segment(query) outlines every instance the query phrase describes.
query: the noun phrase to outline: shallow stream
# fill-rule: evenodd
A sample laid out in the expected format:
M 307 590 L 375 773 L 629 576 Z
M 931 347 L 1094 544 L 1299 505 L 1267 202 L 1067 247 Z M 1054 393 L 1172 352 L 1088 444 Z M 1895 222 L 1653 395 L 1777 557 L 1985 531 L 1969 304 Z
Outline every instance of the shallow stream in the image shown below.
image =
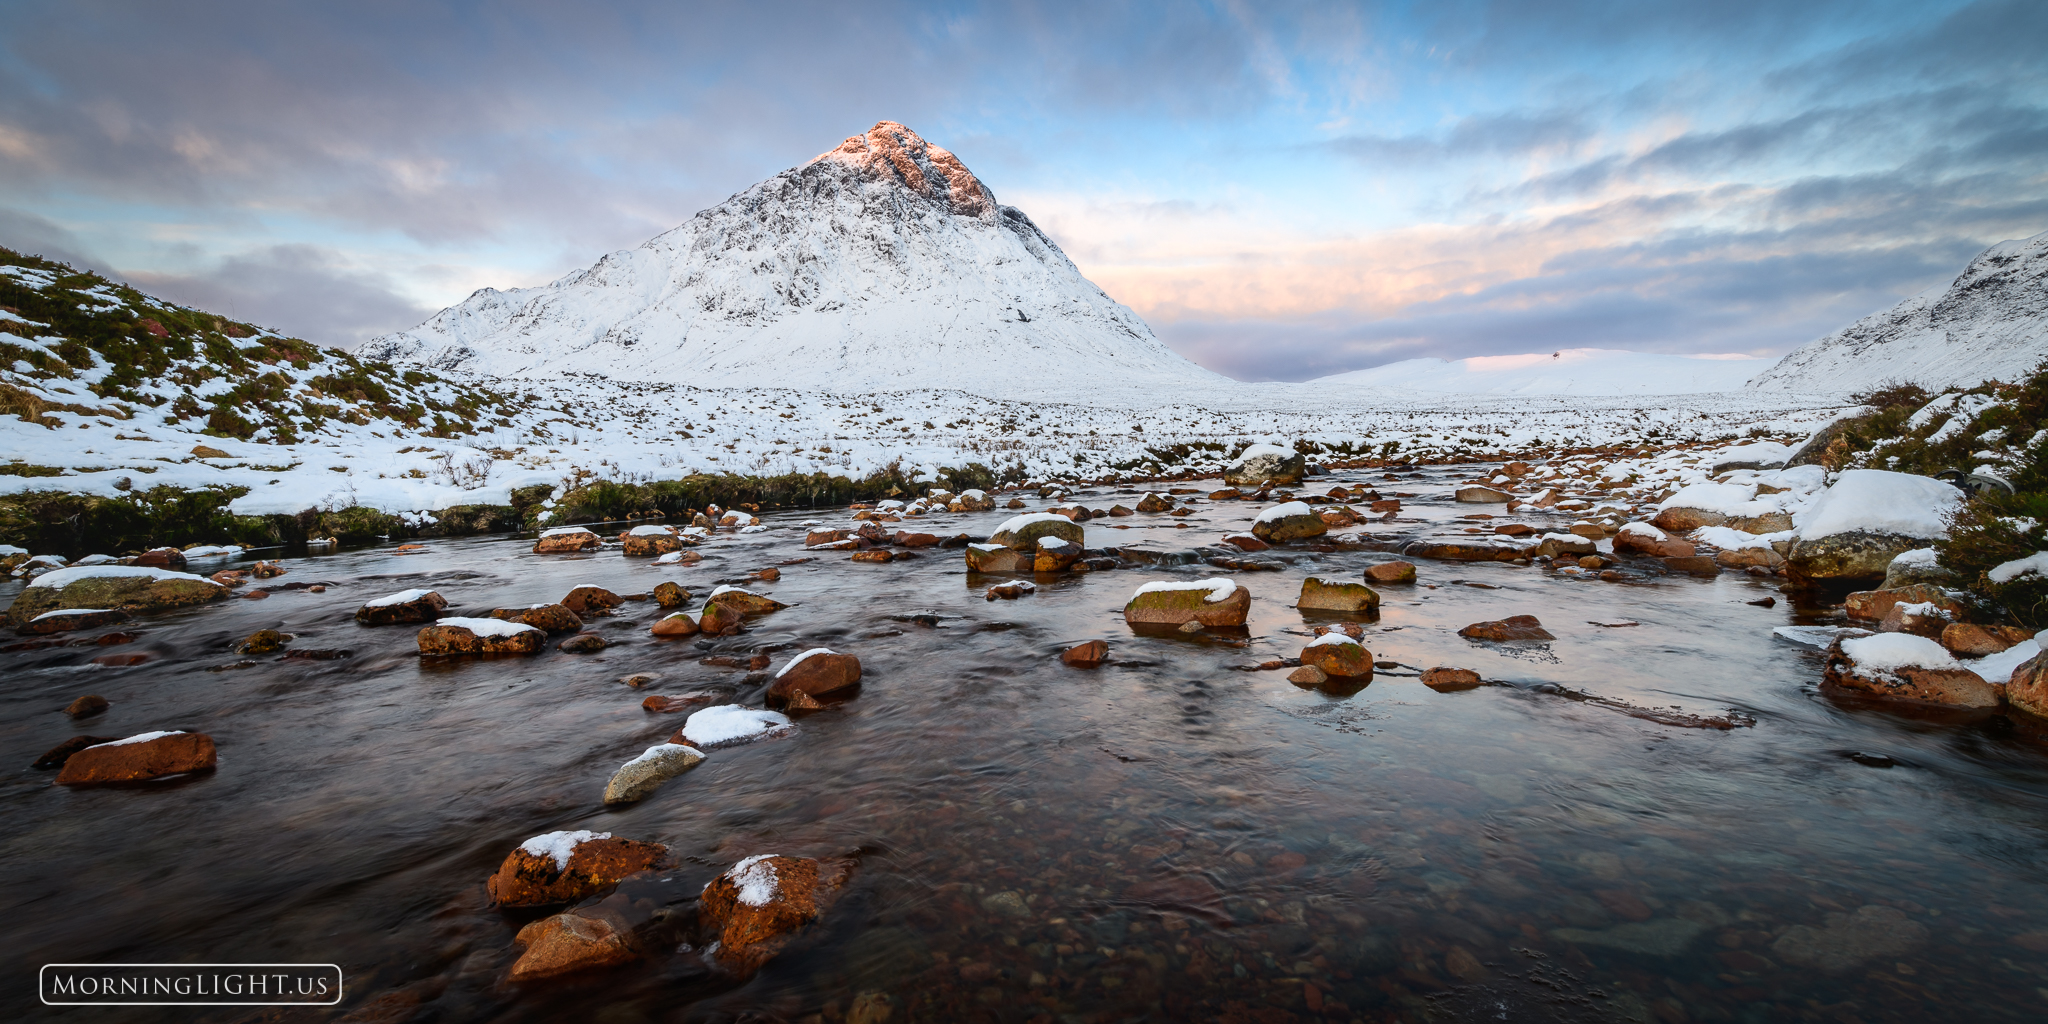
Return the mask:
M 1773 626 L 1827 622 L 1828 608 L 1794 607 L 1771 580 L 1733 574 L 1614 583 L 1507 564 L 1422 563 L 1419 584 L 1388 586 L 1366 644 L 1393 668 L 1348 697 L 1299 688 L 1258 663 L 1297 655 L 1312 623 L 1290 606 L 1305 574 L 1351 578 L 1383 553 L 1276 551 L 1286 570 L 1236 574 L 1255 596 L 1246 640 L 1135 637 L 1119 612 L 1139 583 L 1216 572 L 1200 562 L 1050 577 L 1022 600 L 988 601 L 954 549 L 881 565 L 827 552 L 753 588 L 792 605 L 731 638 L 653 641 L 654 603 L 630 603 L 595 626 L 615 643 L 602 653 L 422 662 L 408 626 L 361 628 L 350 616 L 365 599 L 432 586 L 459 612 L 554 600 L 584 582 L 631 594 L 672 578 L 702 597 L 716 581 L 804 555 L 802 520 L 844 521 L 836 511 L 765 515 L 770 533 L 714 539 L 688 569 L 620 557 L 530 555 L 531 539 L 471 538 L 286 558 L 287 581 L 330 585 L 131 620 L 136 643 L 0 652 L 0 744 L 12 767 L 0 805 L 8 1015 L 110 1021 L 331 1020 L 338 1011 L 155 1008 L 55 1010 L 37 1006 L 34 969 L 44 962 L 338 962 L 350 986 L 342 1008 L 375 1020 L 840 1021 L 887 1006 L 889 1021 L 1375 1020 L 2040 1021 L 2048 1006 L 2048 744 L 2000 719 L 1954 724 L 1841 705 L 1819 694 L 1820 653 L 1773 637 Z M 504 984 L 517 926 L 539 915 L 489 907 L 482 882 L 529 835 L 582 828 L 669 844 L 681 866 L 622 889 L 639 913 L 687 918 L 701 886 L 747 854 L 858 855 L 851 887 L 804 939 L 744 983 L 708 970 L 698 953 L 658 950 L 640 965 L 522 989 Z M 598 799 L 613 768 L 678 728 L 683 715 L 644 712 L 642 698 L 716 690 L 757 705 L 766 679 L 742 663 L 768 647 L 776 665 L 814 645 L 858 655 L 866 675 L 857 698 L 801 717 L 795 736 L 722 750 L 639 805 L 607 811 Z M 214 774 L 135 788 L 65 789 L 28 763 L 71 734 L 128 735 L 166 727 L 208 732 L 221 750 Z M 1090 520 L 1087 543 L 1167 556 L 1247 526 L 1256 505 L 1201 502 L 1195 515 Z M 1330 478 L 1419 494 L 1382 536 L 1463 528 L 1448 466 L 1389 481 L 1363 470 Z M 295 647 L 350 649 L 342 661 L 239 658 L 230 647 L 265 626 L 296 634 Z M 1470 642 L 1459 627 L 1533 613 L 1558 639 L 1537 645 Z M 1475 669 L 1493 686 L 1433 693 L 1414 674 L 1434 664 Z M 913 519 L 902 528 L 985 534 L 1011 512 Z M 1110 640 L 1113 660 L 1095 671 L 1061 665 L 1059 650 L 1093 636 Z M 1630 712 L 1753 718 L 1731 731 L 1664 724 Z M 113 702 L 107 714 L 73 723 L 60 709 L 87 692 Z M 89 664 L 110 649 L 152 656 L 133 668 Z M 1133 497 L 1103 488 L 1076 496 L 1092 508 Z M 643 690 L 619 682 L 633 672 L 660 676 Z

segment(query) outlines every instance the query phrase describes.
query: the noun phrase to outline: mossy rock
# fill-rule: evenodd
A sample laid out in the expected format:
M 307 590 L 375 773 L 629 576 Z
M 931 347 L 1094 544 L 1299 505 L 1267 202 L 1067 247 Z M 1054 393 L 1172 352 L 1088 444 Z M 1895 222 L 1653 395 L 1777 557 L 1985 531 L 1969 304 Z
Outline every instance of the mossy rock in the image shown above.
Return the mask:
M 1136 625 L 1167 625 L 1176 626 L 1194 622 L 1206 627 L 1244 626 L 1249 611 L 1250 592 L 1239 585 L 1222 601 L 1208 601 L 1211 591 L 1205 588 L 1148 591 L 1134 595 L 1123 611 L 1127 622 Z
M 1268 543 L 1285 543 L 1323 535 L 1327 533 L 1327 525 L 1318 515 L 1312 513 L 1285 516 L 1274 519 L 1255 522 L 1252 528 L 1253 536 Z
M 1039 538 L 1051 536 L 1066 541 L 1078 547 L 1084 543 L 1084 529 L 1080 524 L 1064 518 L 1048 515 L 1048 517 L 1022 524 L 1013 529 L 1000 529 L 990 537 L 989 543 L 1002 545 L 1034 556 L 1038 550 Z
M 1381 600 L 1379 593 L 1364 584 L 1328 581 L 1312 576 L 1304 580 L 1296 606 L 1299 610 L 1350 613 L 1367 613 L 1377 609 Z
M 1892 562 L 1898 555 L 1927 545 L 1928 540 L 1872 531 L 1849 531 L 1814 540 L 1798 539 L 1787 557 L 1787 572 L 1798 579 L 1819 580 L 1859 580 L 1884 578 Z
M 204 579 L 155 579 L 137 576 L 109 576 L 80 579 L 62 587 L 26 587 L 8 610 L 9 623 L 18 629 L 43 612 L 65 608 L 120 609 L 127 611 L 151 611 L 200 604 L 226 597 L 228 589 Z

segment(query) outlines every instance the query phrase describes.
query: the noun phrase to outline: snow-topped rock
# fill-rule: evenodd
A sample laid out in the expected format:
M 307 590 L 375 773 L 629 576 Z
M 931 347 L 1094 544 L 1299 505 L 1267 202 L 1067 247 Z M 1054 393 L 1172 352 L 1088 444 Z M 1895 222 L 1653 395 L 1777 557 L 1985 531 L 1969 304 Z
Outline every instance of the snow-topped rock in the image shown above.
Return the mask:
M 1796 350 L 1749 382 L 1751 388 L 1850 393 L 1890 380 L 1910 381 L 1932 389 L 1973 386 L 1986 380 L 2017 381 L 2048 356 L 2048 231 L 2026 239 L 2001 242 L 1978 255 L 1952 283 L 1930 289 Z
M 694 386 L 773 384 L 851 393 L 916 386 L 957 388 L 979 394 L 1060 393 L 1079 380 L 1139 387 L 1218 383 L 1220 378 L 1167 349 L 1134 313 L 1095 287 L 1022 211 L 1003 205 L 956 157 L 900 124 L 884 121 L 809 162 L 761 182 L 639 247 L 609 254 L 588 269 L 532 289 L 482 290 L 413 329 L 373 340 L 361 350 L 365 357 L 520 376 L 589 372 L 631 380 L 661 379 L 685 367 Z

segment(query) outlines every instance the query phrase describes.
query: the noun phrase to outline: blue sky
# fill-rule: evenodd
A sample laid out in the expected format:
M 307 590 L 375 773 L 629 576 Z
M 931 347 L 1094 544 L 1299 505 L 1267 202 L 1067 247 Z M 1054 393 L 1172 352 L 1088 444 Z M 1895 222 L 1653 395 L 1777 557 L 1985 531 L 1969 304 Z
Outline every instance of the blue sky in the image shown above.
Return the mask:
M 706 206 L 883 119 L 899 120 L 959 155 L 1004 201 L 1033 215 L 1088 274 L 1190 358 L 1243 379 L 1299 379 L 1407 358 L 1515 353 L 1584 345 L 1668 352 L 1776 354 L 1950 277 L 1984 245 L 2048 230 L 2048 3 L 1616 2 L 1345 4 L 132 4 L 0 2 L 0 245 L 72 259 L 169 296 L 338 345 L 409 326 L 476 287 L 539 284 L 669 228 Z

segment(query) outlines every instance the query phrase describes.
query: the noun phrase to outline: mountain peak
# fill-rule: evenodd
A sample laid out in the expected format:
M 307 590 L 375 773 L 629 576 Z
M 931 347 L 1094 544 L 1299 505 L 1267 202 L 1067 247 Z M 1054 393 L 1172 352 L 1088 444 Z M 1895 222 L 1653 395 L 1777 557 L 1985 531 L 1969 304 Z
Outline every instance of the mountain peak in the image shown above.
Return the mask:
M 865 133 L 848 137 L 839 146 L 816 157 L 811 163 L 829 160 L 858 169 L 872 178 L 894 182 L 933 201 L 944 203 L 957 215 L 979 217 L 995 212 L 996 206 L 992 193 L 950 152 L 927 141 L 911 129 L 898 122 L 880 121 Z

